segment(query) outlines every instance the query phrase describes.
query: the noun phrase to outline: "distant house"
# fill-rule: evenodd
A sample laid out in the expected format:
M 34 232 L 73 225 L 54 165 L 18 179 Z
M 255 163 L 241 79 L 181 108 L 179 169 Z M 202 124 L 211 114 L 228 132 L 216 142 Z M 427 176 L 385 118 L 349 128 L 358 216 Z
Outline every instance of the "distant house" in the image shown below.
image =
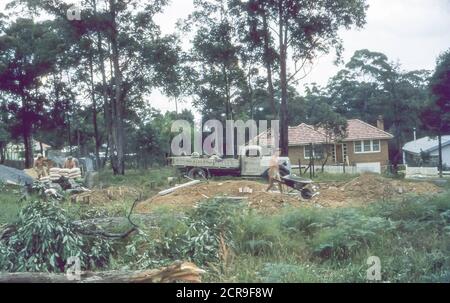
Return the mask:
M 25 148 L 23 143 L 10 143 L 6 145 L 5 156 L 6 160 L 15 161 L 21 161 L 25 160 Z M 34 140 L 33 141 L 33 154 L 35 155 L 39 153 L 41 153 L 41 146 L 42 148 L 42 152 L 43 156 L 47 156 L 47 151 L 52 148 L 51 147 L 50 145 Z
M 409 142 L 404 145 L 403 150 L 403 156 L 405 164 L 415 167 L 430 166 L 438 166 L 439 160 L 439 147 L 438 138 L 423 137 L 414 141 Z M 450 167 L 450 135 L 442 136 L 442 147 L 443 165 L 446 167 Z
M 357 119 L 352 119 L 348 121 L 347 131 L 345 137 L 338 140 L 333 139 L 326 135 L 324 130 L 304 123 L 297 126 L 289 128 L 289 158 L 293 164 L 308 164 L 313 156 L 316 163 L 320 162 L 324 162 L 328 153 L 327 165 L 333 165 L 344 164 L 359 167 L 375 167 L 374 171 L 379 171 L 381 166 L 389 165 L 389 158 L 388 143 L 394 136 L 384 130 L 384 124 L 382 119 L 379 119 L 377 126 L 373 126 L 367 123 Z M 260 142 L 264 134 L 259 136 Z

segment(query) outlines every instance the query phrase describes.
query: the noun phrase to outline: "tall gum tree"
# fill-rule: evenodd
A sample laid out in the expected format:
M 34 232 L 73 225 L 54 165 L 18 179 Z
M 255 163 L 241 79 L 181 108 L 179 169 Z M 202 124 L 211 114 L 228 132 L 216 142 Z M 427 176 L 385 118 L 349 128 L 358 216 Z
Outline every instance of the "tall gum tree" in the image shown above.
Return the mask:
M 365 23 L 366 11 L 368 7 L 365 0 L 343 0 L 339 1 L 325 0 L 257 0 L 249 2 L 257 2 L 258 8 L 266 23 L 264 27 L 270 30 L 270 39 L 266 39 L 265 43 L 270 42 L 270 47 L 266 45 L 266 49 L 275 49 L 280 62 L 276 67 L 279 76 L 281 95 L 279 117 L 281 122 L 280 129 L 280 145 L 283 155 L 288 155 L 288 108 L 289 100 L 288 88 L 290 83 L 292 84 L 303 78 L 309 73 L 311 64 L 318 55 L 328 53 L 334 49 L 339 59 L 342 51 L 342 42 L 338 35 L 341 28 L 349 29 L 353 26 L 362 27 Z

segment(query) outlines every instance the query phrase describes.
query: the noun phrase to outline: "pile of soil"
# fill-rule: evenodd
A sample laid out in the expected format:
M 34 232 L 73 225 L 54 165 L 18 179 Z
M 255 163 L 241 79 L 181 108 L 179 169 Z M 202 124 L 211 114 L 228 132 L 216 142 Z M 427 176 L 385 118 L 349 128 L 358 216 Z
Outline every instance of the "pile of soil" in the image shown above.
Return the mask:
M 282 195 L 278 192 L 265 192 L 267 184 L 252 181 L 242 180 L 237 181 L 230 181 L 202 183 L 198 185 L 180 189 L 168 195 L 162 196 L 156 196 L 137 205 L 136 212 L 144 213 L 149 212 L 158 207 L 163 206 L 167 206 L 175 208 L 180 208 L 193 207 L 199 202 L 215 197 L 247 197 L 242 201 L 247 203 L 251 207 L 267 212 L 274 212 L 288 205 L 297 206 L 301 206 L 301 199 L 296 195 Z M 240 189 L 246 189 L 252 192 L 240 192 Z
M 73 197 L 74 201 L 83 201 L 83 197 L 89 197 L 89 204 L 104 204 L 109 202 L 122 200 L 125 198 L 130 199 L 134 199 L 139 197 L 140 193 L 139 191 L 131 187 L 121 186 L 116 187 L 112 186 L 114 187 L 109 187 L 105 189 L 95 189 L 90 192 L 80 194 Z
M 429 194 L 435 194 L 443 191 L 440 187 L 428 182 L 418 182 L 398 180 L 385 178 L 379 175 L 371 174 L 364 174 L 347 183 L 333 184 L 319 184 L 319 190 L 320 194 L 313 198 L 313 201 L 325 207 L 334 207 L 347 206 L 350 204 L 364 203 L 398 198 L 408 194 L 416 194 L 420 195 Z

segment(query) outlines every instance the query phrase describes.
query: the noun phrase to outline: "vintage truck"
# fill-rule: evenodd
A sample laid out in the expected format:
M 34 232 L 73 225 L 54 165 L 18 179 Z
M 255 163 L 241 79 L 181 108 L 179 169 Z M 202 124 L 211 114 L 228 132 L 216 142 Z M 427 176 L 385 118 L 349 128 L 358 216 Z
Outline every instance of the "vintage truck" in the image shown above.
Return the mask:
M 252 177 L 264 177 L 267 173 L 271 156 L 263 156 L 262 149 L 260 146 L 243 146 L 239 158 L 221 158 L 217 156 L 206 156 L 201 157 L 197 155 L 173 157 L 169 158 L 171 165 L 186 173 L 189 178 L 195 179 L 208 178 L 217 175 L 226 175 Z M 291 164 L 288 157 L 279 157 L 280 174 L 283 176 L 290 175 L 291 169 Z

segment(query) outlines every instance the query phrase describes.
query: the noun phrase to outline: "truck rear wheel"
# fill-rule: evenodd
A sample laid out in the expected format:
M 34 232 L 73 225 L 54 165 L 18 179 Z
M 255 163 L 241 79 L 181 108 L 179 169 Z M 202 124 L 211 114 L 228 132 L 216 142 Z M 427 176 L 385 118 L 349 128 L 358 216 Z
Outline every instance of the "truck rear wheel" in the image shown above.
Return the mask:
M 195 180 L 207 179 L 210 177 L 209 173 L 206 169 L 200 168 L 196 167 L 198 168 L 191 168 L 188 172 L 188 177 Z

